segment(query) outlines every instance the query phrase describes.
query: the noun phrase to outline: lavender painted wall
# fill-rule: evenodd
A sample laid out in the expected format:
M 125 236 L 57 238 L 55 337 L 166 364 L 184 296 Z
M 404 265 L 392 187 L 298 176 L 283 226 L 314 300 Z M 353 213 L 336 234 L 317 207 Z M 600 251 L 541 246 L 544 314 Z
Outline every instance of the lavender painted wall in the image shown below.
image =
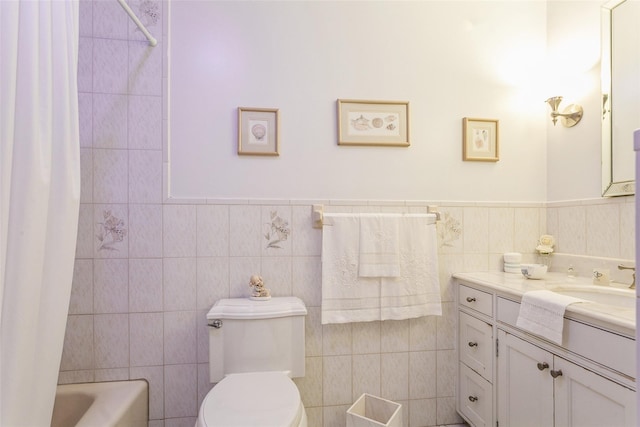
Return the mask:
M 402 402 L 408 426 L 429 426 L 460 422 L 454 410 L 455 346 L 454 338 L 455 312 L 449 277 L 452 272 L 500 269 L 502 252 L 519 250 L 531 261 L 536 240 L 544 231 L 557 235 L 558 251 L 587 255 L 632 258 L 635 250 L 628 230 L 634 219 L 633 200 L 625 199 L 546 203 L 425 200 L 304 200 L 240 198 L 233 200 L 172 200 L 164 197 L 162 169 L 167 157 L 163 152 L 167 115 L 163 81 L 167 76 L 163 52 L 167 29 L 162 3 L 147 1 L 129 2 L 161 44 L 151 49 L 116 2 L 82 1 L 79 79 L 81 124 L 82 180 L 81 212 L 72 296 L 60 374 L 60 383 L 136 378 L 150 380 L 150 426 L 193 426 L 199 403 L 209 389 L 206 311 L 219 298 L 247 295 L 250 274 L 261 274 L 275 295 L 294 295 L 303 299 L 309 308 L 306 336 L 307 376 L 297 381 L 312 426 L 343 426 L 345 409 L 364 391 Z M 406 321 L 322 326 L 319 319 L 321 230 L 311 228 L 311 203 L 324 203 L 329 211 L 425 212 L 427 204 L 439 204 L 444 219 L 438 225 L 440 268 L 444 315 Z M 278 248 L 269 247 L 267 236 L 273 211 L 286 222 L 290 233 Z

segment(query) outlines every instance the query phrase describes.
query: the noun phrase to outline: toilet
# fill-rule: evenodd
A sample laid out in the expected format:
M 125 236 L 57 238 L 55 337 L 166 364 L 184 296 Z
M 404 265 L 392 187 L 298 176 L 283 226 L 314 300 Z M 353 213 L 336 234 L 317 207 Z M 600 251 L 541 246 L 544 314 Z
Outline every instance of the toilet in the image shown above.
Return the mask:
M 214 304 L 207 315 L 209 326 L 209 347 L 210 381 L 216 384 L 204 398 L 199 411 L 196 427 L 307 427 L 307 416 L 297 388 L 292 378 L 305 376 L 305 318 L 307 311 L 303 302 L 297 297 L 273 297 L 267 300 L 243 298 L 222 299 Z

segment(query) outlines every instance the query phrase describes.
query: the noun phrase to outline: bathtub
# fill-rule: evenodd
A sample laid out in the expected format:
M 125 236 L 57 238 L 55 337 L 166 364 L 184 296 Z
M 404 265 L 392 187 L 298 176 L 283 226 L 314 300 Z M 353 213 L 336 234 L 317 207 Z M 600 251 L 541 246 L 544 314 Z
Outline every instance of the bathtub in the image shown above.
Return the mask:
M 132 381 L 121 381 L 58 385 L 56 395 L 52 419 L 51 427 L 147 427 L 148 419 L 148 383 L 144 380 L 136 380 Z

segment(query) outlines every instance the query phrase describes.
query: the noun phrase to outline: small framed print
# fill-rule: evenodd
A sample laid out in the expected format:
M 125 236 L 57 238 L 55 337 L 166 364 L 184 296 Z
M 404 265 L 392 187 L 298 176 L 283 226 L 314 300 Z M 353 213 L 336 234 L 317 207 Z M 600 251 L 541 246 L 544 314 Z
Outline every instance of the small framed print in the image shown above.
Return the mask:
M 497 162 L 499 159 L 499 121 L 495 119 L 487 119 L 469 118 L 465 117 L 463 120 L 463 161 L 474 161 Z
M 367 146 L 391 146 L 406 147 L 410 145 L 409 138 L 409 101 L 378 101 L 348 100 L 338 99 L 338 145 Z
M 279 109 L 249 108 L 238 107 L 238 155 L 245 155 L 274 156 L 279 156 Z

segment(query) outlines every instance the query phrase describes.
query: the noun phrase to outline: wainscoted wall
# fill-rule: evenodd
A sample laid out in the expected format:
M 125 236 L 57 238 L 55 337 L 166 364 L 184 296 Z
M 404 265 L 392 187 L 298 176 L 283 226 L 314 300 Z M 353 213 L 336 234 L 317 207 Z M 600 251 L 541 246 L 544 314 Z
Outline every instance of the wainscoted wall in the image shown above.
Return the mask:
M 547 231 L 557 237 L 556 252 L 593 257 L 604 257 L 624 259 L 634 262 L 635 256 L 635 197 L 612 198 L 587 200 L 581 200 L 547 203 Z
M 411 320 L 321 326 L 320 321 L 320 269 L 321 231 L 311 227 L 311 204 L 305 203 L 249 200 L 203 204 L 161 204 L 156 225 L 136 220 L 136 204 L 129 204 L 129 216 L 118 221 L 124 238 L 111 244 L 110 259 L 78 256 L 60 380 L 66 382 L 146 377 L 151 383 L 151 418 L 161 425 L 192 425 L 201 399 L 209 389 L 206 311 L 218 298 L 248 296 L 248 276 L 261 273 L 274 295 L 294 295 L 303 299 L 309 308 L 306 339 L 307 375 L 298 382 L 312 426 L 344 426 L 344 410 L 364 391 L 403 403 L 408 426 L 429 426 L 459 422 L 454 410 L 455 358 L 453 294 L 449 279 L 451 272 L 499 269 L 504 251 L 522 251 L 528 261 L 536 260 L 531 250 L 546 227 L 547 216 L 576 217 L 576 208 L 586 219 L 599 214 L 602 204 L 547 208 L 534 204 L 527 205 L 456 203 L 441 203 L 442 220 L 438 225 L 440 276 L 445 315 Z M 620 198 L 604 205 L 618 212 L 613 221 L 598 221 L 588 233 L 558 234 L 558 247 L 584 244 L 584 254 L 605 255 L 593 250 L 602 233 L 616 231 L 621 236 L 633 205 Z M 328 212 L 425 212 L 427 202 L 332 201 L 324 206 Z M 81 236 L 100 248 L 99 232 Z M 153 238 L 137 240 L 148 229 Z
M 455 357 L 453 296 L 449 278 L 453 271 L 486 270 L 500 265 L 502 252 L 516 250 L 530 253 L 545 224 L 544 208 L 535 204 L 479 206 L 471 203 L 441 204 L 443 219 L 438 225 L 440 268 L 444 316 L 409 320 L 321 326 L 320 321 L 320 270 L 321 230 L 313 229 L 309 203 L 249 201 L 203 204 L 168 204 L 143 207 L 157 210 L 157 222 L 138 215 L 139 205 L 128 203 L 128 215 L 104 222 L 118 225 L 120 239 L 109 244 L 109 249 L 96 249 L 96 256 L 78 256 L 71 308 L 61 372 L 61 382 L 84 381 L 145 377 L 151 382 L 151 418 L 167 425 L 191 425 L 201 399 L 209 388 L 206 312 L 217 298 L 247 296 L 249 275 L 261 273 L 274 295 L 294 295 L 303 299 L 309 308 L 306 339 L 307 375 L 297 380 L 312 426 L 343 426 L 345 409 L 364 391 L 402 402 L 410 426 L 427 426 L 459 422 L 454 409 Z M 427 202 L 390 202 L 344 201 L 325 204 L 326 211 L 355 212 L 426 212 Z M 104 234 L 89 232 L 79 237 L 97 248 L 104 247 Z M 109 209 L 112 205 L 88 204 L 83 208 Z M 111 258 L 99 257 L 105 250 Z
M 528 261 L 536 260 L 532 252 L 540 235 L 549 231 L 557 237 L 559 251 L 585 255 L 633 258 L 633 198 L 555 203 L 487 203 L 438 201 L 312 200 L 221 200 L 185 201 L 163 200 L 163 89 L 162 6 L 147 0 L 129 2 L 147 26 L 161 41 L 159 47 L 151 48 L 116 2 L 82 1 L 79 78 L 81 127 L 82 195 L 74 280 L 59 381 L 63 383 L 136 378 L 148 378 L 151 387 L 150 426 L 193 426 L 201 399 L 209 389 L 206 312 L 217 298 L 247 296 L 249 276 L 261 274 L 274 295 L 294 295 L 302 298 L 309 308 L 306 337 L 307 375 L 298 382 L 311 426 L 344 426 L 344 411 L 364 391 L 403 403 L 406 426 L 429 426 L 460 422 L 454 410 L 455 358 L 453 295 L 449 279 L 451 272 L 500 269 L 502 252 L 520 250 Z M 440 270 L 444 315 L 410 320 L 322 326 L 319 317 L 321 230 L 311 228 L 312 203 L 323 203 L 329 212 L 425 212 L 427 204 L 439 204 L 443 219 L 438 225 Z

